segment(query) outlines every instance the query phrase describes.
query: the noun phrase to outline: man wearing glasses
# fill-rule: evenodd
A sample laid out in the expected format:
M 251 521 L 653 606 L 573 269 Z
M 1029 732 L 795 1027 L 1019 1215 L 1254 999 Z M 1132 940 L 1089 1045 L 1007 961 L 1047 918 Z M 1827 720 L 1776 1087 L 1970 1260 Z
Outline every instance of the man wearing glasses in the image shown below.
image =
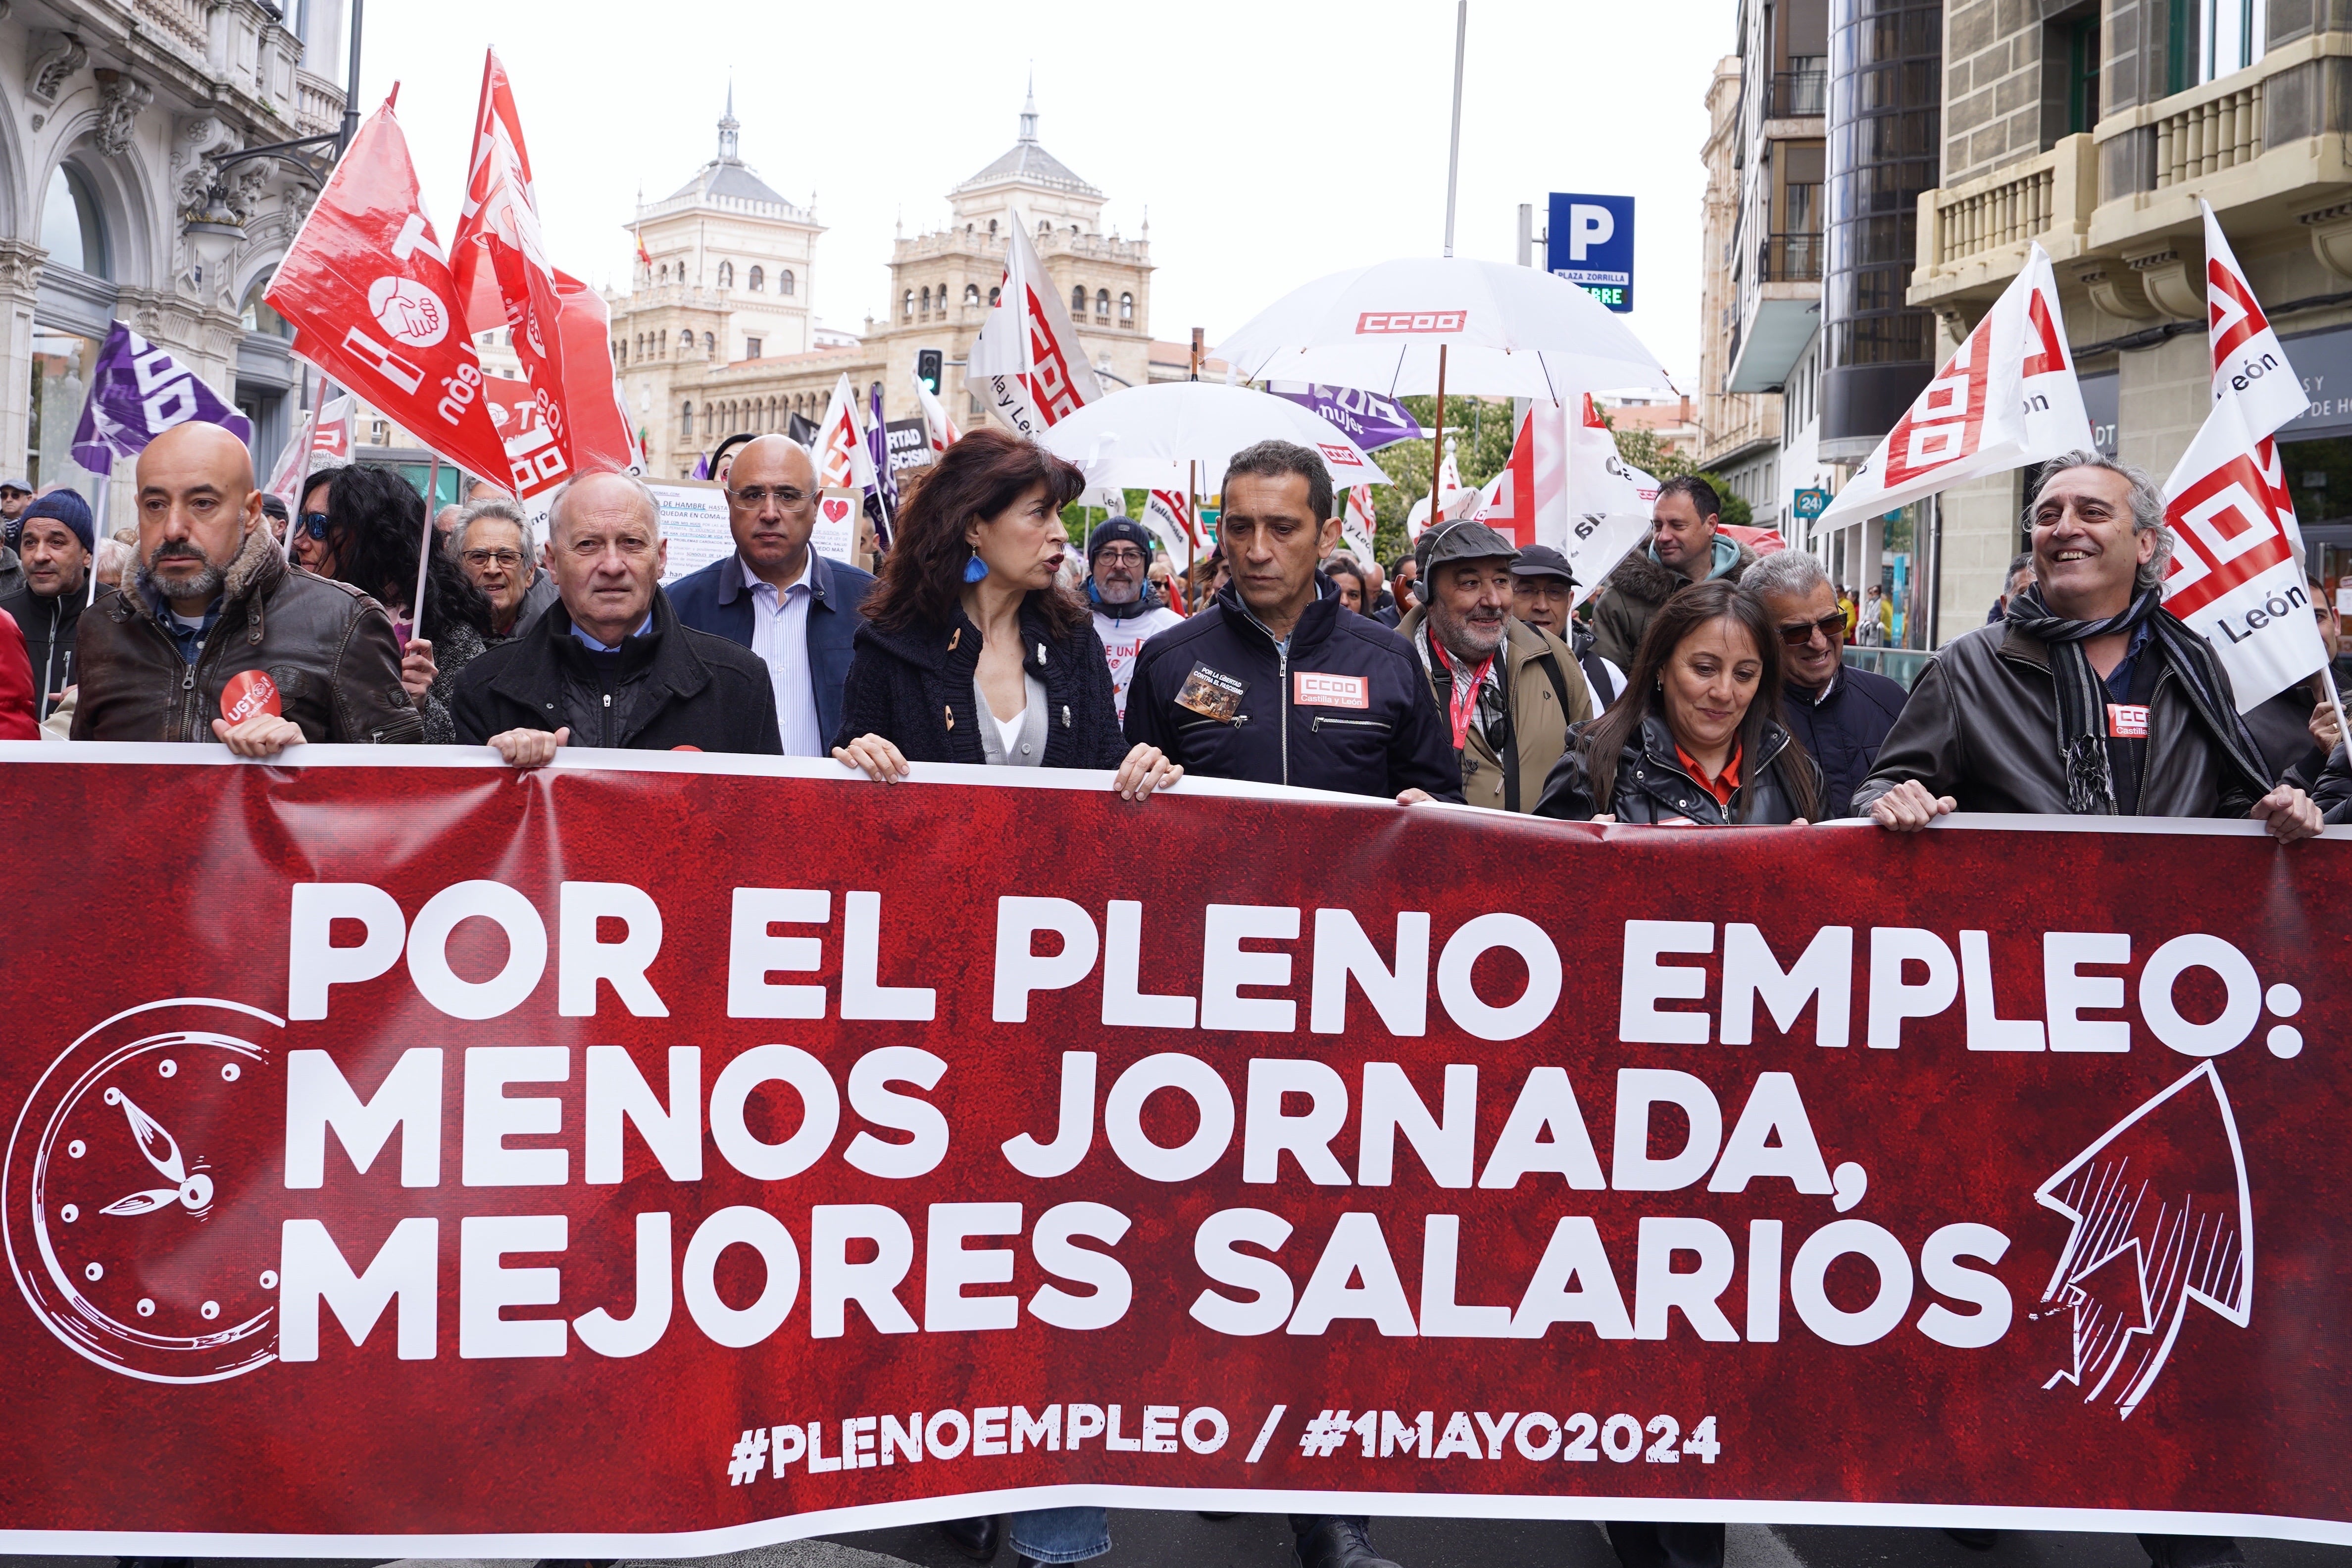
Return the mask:
M 827 756 L 827 740 L 838 725 L 859 608 L 874 580 L 867 573 L 816 553 L 810 546 L 818 504 L 815 477 L 809 453 L 783 434 L 761 435 L 737 451 L 727 482 L 730 530 L 737 552 L 669 585 L 669 598 L 682 625 L 727 638 L 750 650 L 769 667 L 785 755 Z
M 1844 666 L 1842 656 L 1846 618 L 1833 585 L 1816 558 L 1799 551 L 1784 550 L 1759 558 L 1738 581 L 1739 592 L 1759 605 L 1780 633 L 1784 673 L 1783 722 L 1820 765 L 1823 774 L 1822 817 L 1853 816 L 1852 795 L 1868 773 L 1908 694 L 1899 683 L 1886 677 Z
M 1168 607 L 1148 581 L 1151 538 L 1139 523 L 1123 517 L 1112 517 L 1096 528 L 1087 539 L 1088 578 L 1086 592 L 1093 615 L 1095 629 L 1104 647 L 1118 715 L 1123 723 L 1127 694 L 1136 658 L 1146 640 L 1162 630 L 1182 624 L 1182 617 Z
M 528 521 L 517 504 L 501 499 L 488 499 L 467 506 L 452 533 L 452 546 L 465 573 L 492 603 L 492 644 L 520 635 L 558 595 L 551 575 L 539 569 L 530 544 Z

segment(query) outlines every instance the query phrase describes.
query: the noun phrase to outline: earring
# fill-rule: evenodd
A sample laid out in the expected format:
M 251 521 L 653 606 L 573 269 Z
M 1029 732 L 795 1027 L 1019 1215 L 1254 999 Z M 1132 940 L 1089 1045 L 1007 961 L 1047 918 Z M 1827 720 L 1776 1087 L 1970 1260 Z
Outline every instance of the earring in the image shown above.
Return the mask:
M 965 584 L 977 584 L 987 576 L 989 570 L 984 561 L 975 552 L 968 561 L 963 570 L 962 579 Z

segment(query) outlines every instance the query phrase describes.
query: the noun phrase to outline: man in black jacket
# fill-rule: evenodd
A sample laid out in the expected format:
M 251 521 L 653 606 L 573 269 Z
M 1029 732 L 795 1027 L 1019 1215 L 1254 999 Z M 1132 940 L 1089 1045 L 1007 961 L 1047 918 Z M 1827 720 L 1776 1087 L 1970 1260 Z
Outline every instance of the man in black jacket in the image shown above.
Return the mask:
M 1150 639 L 1138 657 L 1124 722 L 1129 741 L 1154 745 L 1193 773 L 1414 801 L 1462 798 L 1458 763 L 1418 658 L 1402 637 L 1344 608 L 1316 563 L 1338 538 L 1330 478 L 1318 454 L 1288 442 L 1266 440 L 1236 454 L 1223 479 L 1220 541 L 1233 580 L 1202 612 Z
M 1824 820 L 1854 815 L 1851 802 L 1907 700 L 1904 687 L 1887 677 L 1843 665 L 1843 615 L 1833 585 L 1815 557 L 1799 551 L 1783 550 L 1759 558 L 1739 580 L 1738 592 L 1760 606 L 1780 635 L 1784 673 L 1781 721 L 1820 767 L 1822 776 L 1819 817 Z
M 693 750 L 782 754 L 772 690 L 764 663 L 727 639 L 681 626 L 659 585 L 666 552 L 656 497 L 632 476 L 601 472 L 567 482 L 551 500 L 549 556 L 560 596 L 521 636 L 478 655 L 461 677 L 451 710 L 460 743 L 492 745 L 510 765 L 541 766 L 564 744 L 648 750 Z
M 46 718 L 75 678 L 75 640 L 80 614 L 89 599 L 88 578 L 94 549 L 92 515 L 86 502 L 75 491 L 61 489 L 30 503 L 18 520 L 23 584 L 0 595 L 0 609 L 13 616 L 24 635 L 34 679 L 37 714 Z

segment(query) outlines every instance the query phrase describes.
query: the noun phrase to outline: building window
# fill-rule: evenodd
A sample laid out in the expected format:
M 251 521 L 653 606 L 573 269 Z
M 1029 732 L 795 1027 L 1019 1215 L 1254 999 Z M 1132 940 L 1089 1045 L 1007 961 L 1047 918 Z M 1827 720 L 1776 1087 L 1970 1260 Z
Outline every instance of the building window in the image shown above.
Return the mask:
M 716 347 L 714 333 L 705 332 L 703 339 L 703 347 L 706 358 L 715 354 Z
M 1096 296 L 1096 313 L 1098 319 L 1108 320 L 1110 315 L 1110 297 L 1107 289 L 1098 289 Z
M 732 289 L 734 282 L 734 271 L 731 261 L 722 260 L 718 269 L 718 283 L 721 289 Z
M 992 308 L 1000 303 L 1001 288 L 992 286 L 988 292 L 988 303 Z
M 693 332 L 689 330 L 681 330 L 679 336 L 679 346 L 682 352 L 689 352 L 693 349 L 694 341 Z
M 248 289 L 241 312 L 241 323 L 247 332 L 289 340 L 293 335 L 292 328 L 267 302 L 263 297 L 274 273 L 274 268 L 264 269 Z
M 902 315 L 904 320 L 909 321 L 913 320 L 915 306 L 915 292 L 911 289 L 905 291 L 902 302 Z
M 929 314 L 931 307 L 931 289 L 926 286 L 921 289 L 919 299 L 921 311 L 926 317 Z
M 2263 57 L 2267 33 L 2267 0 L 2176 0 L 2170 8 L 2172 20 L 2168 70 L 2170 90 L 2177 91 L 2231 74 L 2257 62 Z
M 748 286 L 750 290 L 755 292 L 764 292 L 764 270 L 761 267 L 755 265 L 750 268 L 748 276 Z
M 746 358 L 757 360 L 762 356 L 762 339 L 755 336 L 746 338 Z
M 48 264 L 68 268 L 93 277 L 111 278 L 108 251 L 99 205 L 88 182 L 79 170 L 61 163 L 52 174 L 42 215 L 41 243 L 48 252 Z
M 628 345 L 625 342 L 613 344 L 613 353 L 617 364 L 625 367 L 627 363 Z
M 687 400 L 681 405 L 681 435 L 684 439 L 692 440 L 694 434 L 694 409 L 690 400 Z
M 992 218 L 989 224 L 988 230 L 989 237 L 992 240 L 996 238 L 998 234 L 998 220 Z
M 790 269 L 784 269 L 781 272 L 779 292 L 785 296 L 793 296 L 795 291 L 795 274 Z
M 1073 287 L 1070 306 L 1072 317 L 1082 317 L 1087 311 L 1087 296 L 1083 285 Z
M 964 304 L 978 304 L 980 299 L 978 285 L 967 282 L 964 292 Z
M 668 281 L 669 268 L 667 263 L 662 263 L 657 271 L 657 283 L 666 287 Z
M 1134 320 L 1134 298 L 1131 292 L 1122 292 L 1119 300 L 1119 319 L 1123 324 L 1131 324 Z

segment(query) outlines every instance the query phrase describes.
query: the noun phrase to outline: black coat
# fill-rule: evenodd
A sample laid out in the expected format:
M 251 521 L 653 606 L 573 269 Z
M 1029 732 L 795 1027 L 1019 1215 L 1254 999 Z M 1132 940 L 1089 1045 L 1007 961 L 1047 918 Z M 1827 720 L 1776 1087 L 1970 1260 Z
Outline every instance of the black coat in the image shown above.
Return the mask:
M 1869 671 L 1845 667 L 1839 671 L 1826 696 L 1817 702 L 1793 687 L 1784 689 L 1782 711 L 1786 726 L 1817 763 L 1823 779 L 1820 816 L 1824 820 L 1854 815 L 1851 804 L 1853 793 L 1869 774 L 1880 747 L 1904 706 L 1908 694 L 1899 682 Z
M 2242 715 L 2274 778 L 2309 789 L 2321 774 L 2327 759 L 2308 732 L 2308 717 L 2318 700 L 2303 684 L 2296 684 L 2265 700 Z
M 1662 717 L 1646 716 L 1635 739 L 1622 750 L 1609 804 L 1597 802 L 1579 740 L 1589 724 L 1576 726 L 1566 751 L 1551 771 L 1535 815 L 1566 820 L 1588 820 L 1605 812 L 1621 823 L 1685 822 L 1695 826 L 1787 825 L 1801 815 L 1790 787 L 1790 773 L 1800 769 L 1813 778 L 1815 797 L 1820 797 L 1819 769 L 1780 725 L 1767 723 L 1758 758 L 1742 758 L 1740 782 L 1727 808 L 1682 768 L 1672 734 Z
M 44 598 L 21 584 L 16 590 L 0 594 L 0 609 L 14 617 L 24 637 L 35 685 L 37 717 L 46 717 L 53 707 L 55 694 L 76 681 L 75 658 L 77 624 L 89 598 L 87 584 L 59 595 Z
M 473 658 L 461 675 L 451 709 L 457 742 L 481 745 L 492 735 L 518 728 L 551 731 L 568 726 L 570 746 L 654 750 L 681 749 L 777 755 L 782 751 L 769 672 L 764 663 L 727 639 L 679 626 L 665 593 L 656 589 L 649 632 L 626 639 L 615 659 L 600 659 L 572 635 L 570 616 L 560 602 L 544 610 L 521 635 L 487 648 Z
M 1125 728 L 1129 741 L 1153 744 L 1195 774 L 1391 798 L 1410 787 L 1452 802 L 1463 799 L 1458 760 L 1421 660 L 1404 637 L 1343 607 L 1332 584 L 1318 575 L 1320 596 L 1297 620 L 1286 654 L 1228 585 L 1201 614 L 1152 637 L 1139 655 L 1129 692 Z M 1229 718 L 1211 717 L 1178 702 L 1197 664 L 1243 685 Z
M 842 701 L 842 719 L 832 743 L 837 747 L 870 733 L 891 741 L 909 761 L 985 764 L 974 679 L 983 640 L 978 627 L 958 607 L 951 625 L 924 623 L 889 631 L 868 621 L 858 626 Z M 1089 621 L 1065 635 L 1053 632 L 1038 605 L 1039 590 L 1029 594 L 1021 609 L 1024 668 L 1043 682 L 1047 698 L 1047 740 L 1042 767 L 1116 769 L 1130 748 L 1122 737 L 1105 651 Z
M 2347 744 L 2340 742 L 2329 753 L 2309 793 L 2315 805 L 2320 809 L 2325 823 L 2331 826 L 2352 824 L 2352 760 L 2347 760 Z

